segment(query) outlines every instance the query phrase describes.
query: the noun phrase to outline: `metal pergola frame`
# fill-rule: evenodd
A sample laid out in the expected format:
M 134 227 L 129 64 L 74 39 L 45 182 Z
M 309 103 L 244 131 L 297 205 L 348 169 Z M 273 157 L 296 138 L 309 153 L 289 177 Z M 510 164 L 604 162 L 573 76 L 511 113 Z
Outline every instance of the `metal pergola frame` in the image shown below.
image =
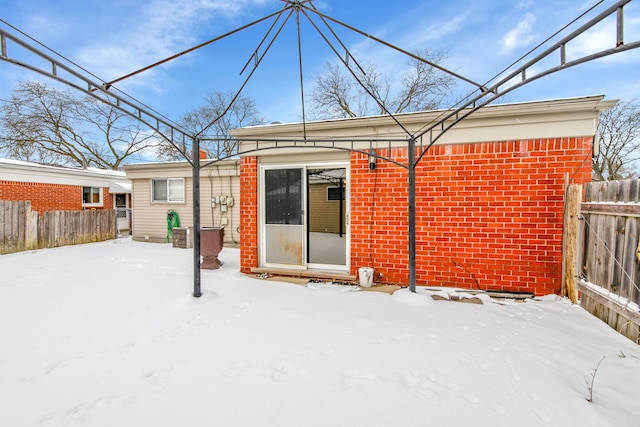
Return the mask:
M 108 83 L 74 64 L 69 65 L 47 54 L 8 30 L 0 27 L 0 61 L 4 61 L 43 75 L 80 91 L 123 112 L 147 126 L 177 149 L 191 166 L 193 183 L 194 249 L 193 265 L 194 297 L 201 297 L 200 239 L 200 170 L 222 160 L 261 151 L 285 148 L 315 148 L 345 150 L 375 157 L 396 164 L 408 171 L 409 289 L 415 293 L 416 279 L 416 241 L 415 192 L 416 166 L 427 152 L 447 131 L 476 111 L 508 93 L 545 76 L 593 60 L 640 47 L 640 41 L 625 43 L 624 38 L 624 6 L 633 0 L 621 0 L 609 7 L 526 63 L 491 85 L 479 84 L 321 13 L 313 5 L 310 0 L 281 0 L 286 4 L 282 9 L 244 26 Z M 304 115 L 304 94 L 302 86 L 302 62 L 300 58 L 301 87 L 303 119 L 303 138 L 241 140 L 246 150 L 231 153 L 218 152 L 215 160 L 200 163 L 200 141 L 221 142 L 225 140 L 203 137 L 207 129 L 227 113 L 294 12 L 297 19 L 299 37 L 299 16 L 304 15 L 358 82 L 405 134 L 405 138 L 383 140 L 390 147 L 394 144 L 406 144 L 408 155 L 406 163 L 392 159 L 390 149 L 388 157 L 372 151 L 383 141 L 372 139 L 307 139 Z M 275 18 L 268 31 L 243 68 L 243 73 L 254 60 L 252 69 L 226 110 L 206 127 L 194 134 L 114 87 L 115 83 L 272 18 Z M 329 22 L 339 25 L 451 75 L 475 87 L 469 96 L 453 108 L 444 111 L 438 118 L 412 134 L 400 122 L 365 86 L 358 78 L 355 67 L 363 70 L 331 27 Z M 566 62 L 566 45 L 611 15 L 616 15 L 616 46 Z M 47 67 L 25 62 L 9 55 L 10 42 L 27 50 L 45 63 Z M 528 76 L 528 70 L 557 54 L 558 64 Z M 311 17 L 310 13 L 317 17 L 345 52 L 344 58 Z M 36 41 L 1 19 L 0 21 L 24 37 Z M 192 157 L 186 155 L 186 147 L 190 142 Z M 280 26 L 275 26 L 287 12 Z M 588 11 L 599 5 L 601 0 Z

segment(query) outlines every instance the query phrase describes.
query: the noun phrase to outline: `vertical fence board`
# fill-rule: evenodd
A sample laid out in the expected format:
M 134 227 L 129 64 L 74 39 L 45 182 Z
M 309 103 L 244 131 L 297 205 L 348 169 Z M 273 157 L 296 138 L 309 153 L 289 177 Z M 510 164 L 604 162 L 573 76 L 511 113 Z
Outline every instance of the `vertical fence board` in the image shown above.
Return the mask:
M 604 237 L 605 239 L 605 217 L 602 215 L 596 215 L 596 224 L 595 228 L 598 239 L 596 239 L 597 247 L 595 273 L 595 281 L 603 287 L 607 288 L 605 279 L 606 273 L 604 269 L 605 259 L 608 255 Z
M 615 254 L 616 248 L 615 249 L 616 238 L 615 234 L 617 221 L 615 216 L 602 215 L 602 233 L 601 237 L 603 241 L 604 249 L 601 270 L 603 287 L 612 291 L 614 271 L 616 264 Z M 612 196 L 617 196 L 617 190 L 616 193 Z
M 617 181 L 612 181 L 605 184 L 607 184 L 604 189 L 603 192 L 605 196 L 605 200 L 608 201 L 618 202 L 618 192 L 619 186 Z
M 595 201 L 605 201 L 607 197 L 607 182 L 599 182 L 597 186 L 597 193 L 596 191 L 597 196 L 595 197 L 597 197 Z
M 626 244 L 626 223 L 628 218 L 621 216 L 617 216 L 612 218 L 615 222 L 615 241 L 614 260 L 612 276 L 612 282 L 610 288 L 612 292 L 616 293 L 620 291 L 623 273 L 623 262 L 625 254 Z
M 49 227 L 50 221 L 46 221 L 46 219 L 49 215 L 46 212 L 41 219 L 43 219 L 39 223 L 39 233 L 38 240 L 40 248 L 44 248 L 48 247 L 49 237 Z
M 629 201 L 632 202 L 636 202 L 640 201 L 640 181 L 638 180 L 630 180 L 629 183 Z
M 17 229 L 18 225 L 17 210 L 17 204 L 9 204 L 9 213 L 10 227 L 9 225 L 10 234 L 8 235 L 9 239 L 9 249 L 13 252 L 17 251 Z
M 5 240 L 5 213 L 6 205 L 8 202 L 0 200 L 0 254 L 4 254 Z
M 9 241 L 10 226 L 9 213 L 9 201 L 2 201 L 0 205 L 1 209 L 0 220 L 2 220 L 2 225 L 0 226 L 2 231 L 0 239 L 0 243 L 2 244 L 2 249 L 0 253 L 8 253 Z
M 635 253 L 638 243 L 638 221 L 634 218 L 629 218 L 626 225 L 625 234 L 625 249 L 624 257 L 622 261 L 623 267 L 623 276 L 620 289 L 617 294 L 623 297 L 628 297 L 630 289 L 633 288 L 636 280 L 636 266 L 637 262 Z
M 600 239 L 598 239 L 598 231 L 601 215 L 589 215 L 588 221 L 587 226 L 588 224 L 589 247 L 587 249 L 587 256 L 586 275 L 589 280 L 594 283 L 598 283 L 598 272 L 600 263 L 601 243 Z
M 629 192 L 630 182 L 631 181 L 628 180 L 624 181 L 619 181 L 618 190 L 618 192 L 616 200 L 620 202 L 629 202 Z
M 25 216 L 25 203 L 19 203 L 14 207 L 16 208 L 15 217 L 15 221 L 16 227 L 15 234 L 16 250 L 20 251 L 24 250 L 25 230 L 26 223 Z
M 38 224 L 39 216 L 38 212 L 34 212 L 29 209 L 29 212 L 25 245 L 25 250 L 32 250 L 38 248 Z
M 7 244 L 7 239 L 6 234 L 7 236 L 8 231 L 6 223 L 6 219 L 8 214 L 7 212 L 8 206 L 7 207 L 8 202 L 3 201 L 5 200 L 0 200 L 0 254 L 6 253 L 5 248 Z

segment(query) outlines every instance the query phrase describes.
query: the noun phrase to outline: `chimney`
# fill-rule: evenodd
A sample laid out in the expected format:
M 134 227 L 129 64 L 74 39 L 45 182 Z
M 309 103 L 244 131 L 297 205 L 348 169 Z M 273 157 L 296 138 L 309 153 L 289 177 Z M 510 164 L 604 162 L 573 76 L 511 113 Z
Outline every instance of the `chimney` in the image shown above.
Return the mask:
M 203 150 L 201 148 L 200 153 L 200 157 L 199 155 L 200 160 L 208 159 L 207 158 L 207 153 Z

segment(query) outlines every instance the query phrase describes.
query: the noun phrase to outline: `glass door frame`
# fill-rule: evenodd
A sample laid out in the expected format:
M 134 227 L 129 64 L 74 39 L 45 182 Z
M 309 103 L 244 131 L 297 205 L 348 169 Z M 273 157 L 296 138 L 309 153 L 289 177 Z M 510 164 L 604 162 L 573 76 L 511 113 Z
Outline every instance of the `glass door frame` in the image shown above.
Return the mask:
M 259 165 L 259 190 L 258 217 L 259 225 L 258 230 L 259 266 L 266 268 L 279 268 L 297 270 L 310 270 L 346 273 L 350 272 L 350 239 L 351 235 L 350 218 L 350 161 L 331 161 L 329 162 L 297 163 L 285 163 L 263 164 Z M 315 264 L 308 262 L 309 217 L 308 208 L 308 169 L 318 169 L 320 168 L 345 168 L 345 174 L 345 222 L 344 226 L 345 246 L 345 265 Z M 266 255 L 266 216 L 265 207 L 266 203 L 265 180 L 265 171 L 270 169 L 302 169 L 303 190 L 302 194 L 303 218 L 303 260 L 302 265 L 268 263 Z

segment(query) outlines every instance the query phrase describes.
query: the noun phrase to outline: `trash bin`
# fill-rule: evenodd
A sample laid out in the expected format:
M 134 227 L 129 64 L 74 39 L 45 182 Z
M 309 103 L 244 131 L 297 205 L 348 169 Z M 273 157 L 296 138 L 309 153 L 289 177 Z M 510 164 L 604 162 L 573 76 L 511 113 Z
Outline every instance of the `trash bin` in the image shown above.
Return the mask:
M 174 248 L 193 248 L 193 236 L 192 229 L 188 227 L 180 227 L 171 229 L 173 237 L 172 244 Z
M 218 259 L 218 255 L 223 248 L 224 238 L 224 227 L 203 227 L 200 231 L 200 254 L 202 258 L 201 268 L 206 269 L 218 269 L 223 263 Z
M 374 269 L 369 267 L 362 267 L 360 268 L 359 268 L 358 272 L 360 287 L 371 287 L 373 283 L 373 277 Z

